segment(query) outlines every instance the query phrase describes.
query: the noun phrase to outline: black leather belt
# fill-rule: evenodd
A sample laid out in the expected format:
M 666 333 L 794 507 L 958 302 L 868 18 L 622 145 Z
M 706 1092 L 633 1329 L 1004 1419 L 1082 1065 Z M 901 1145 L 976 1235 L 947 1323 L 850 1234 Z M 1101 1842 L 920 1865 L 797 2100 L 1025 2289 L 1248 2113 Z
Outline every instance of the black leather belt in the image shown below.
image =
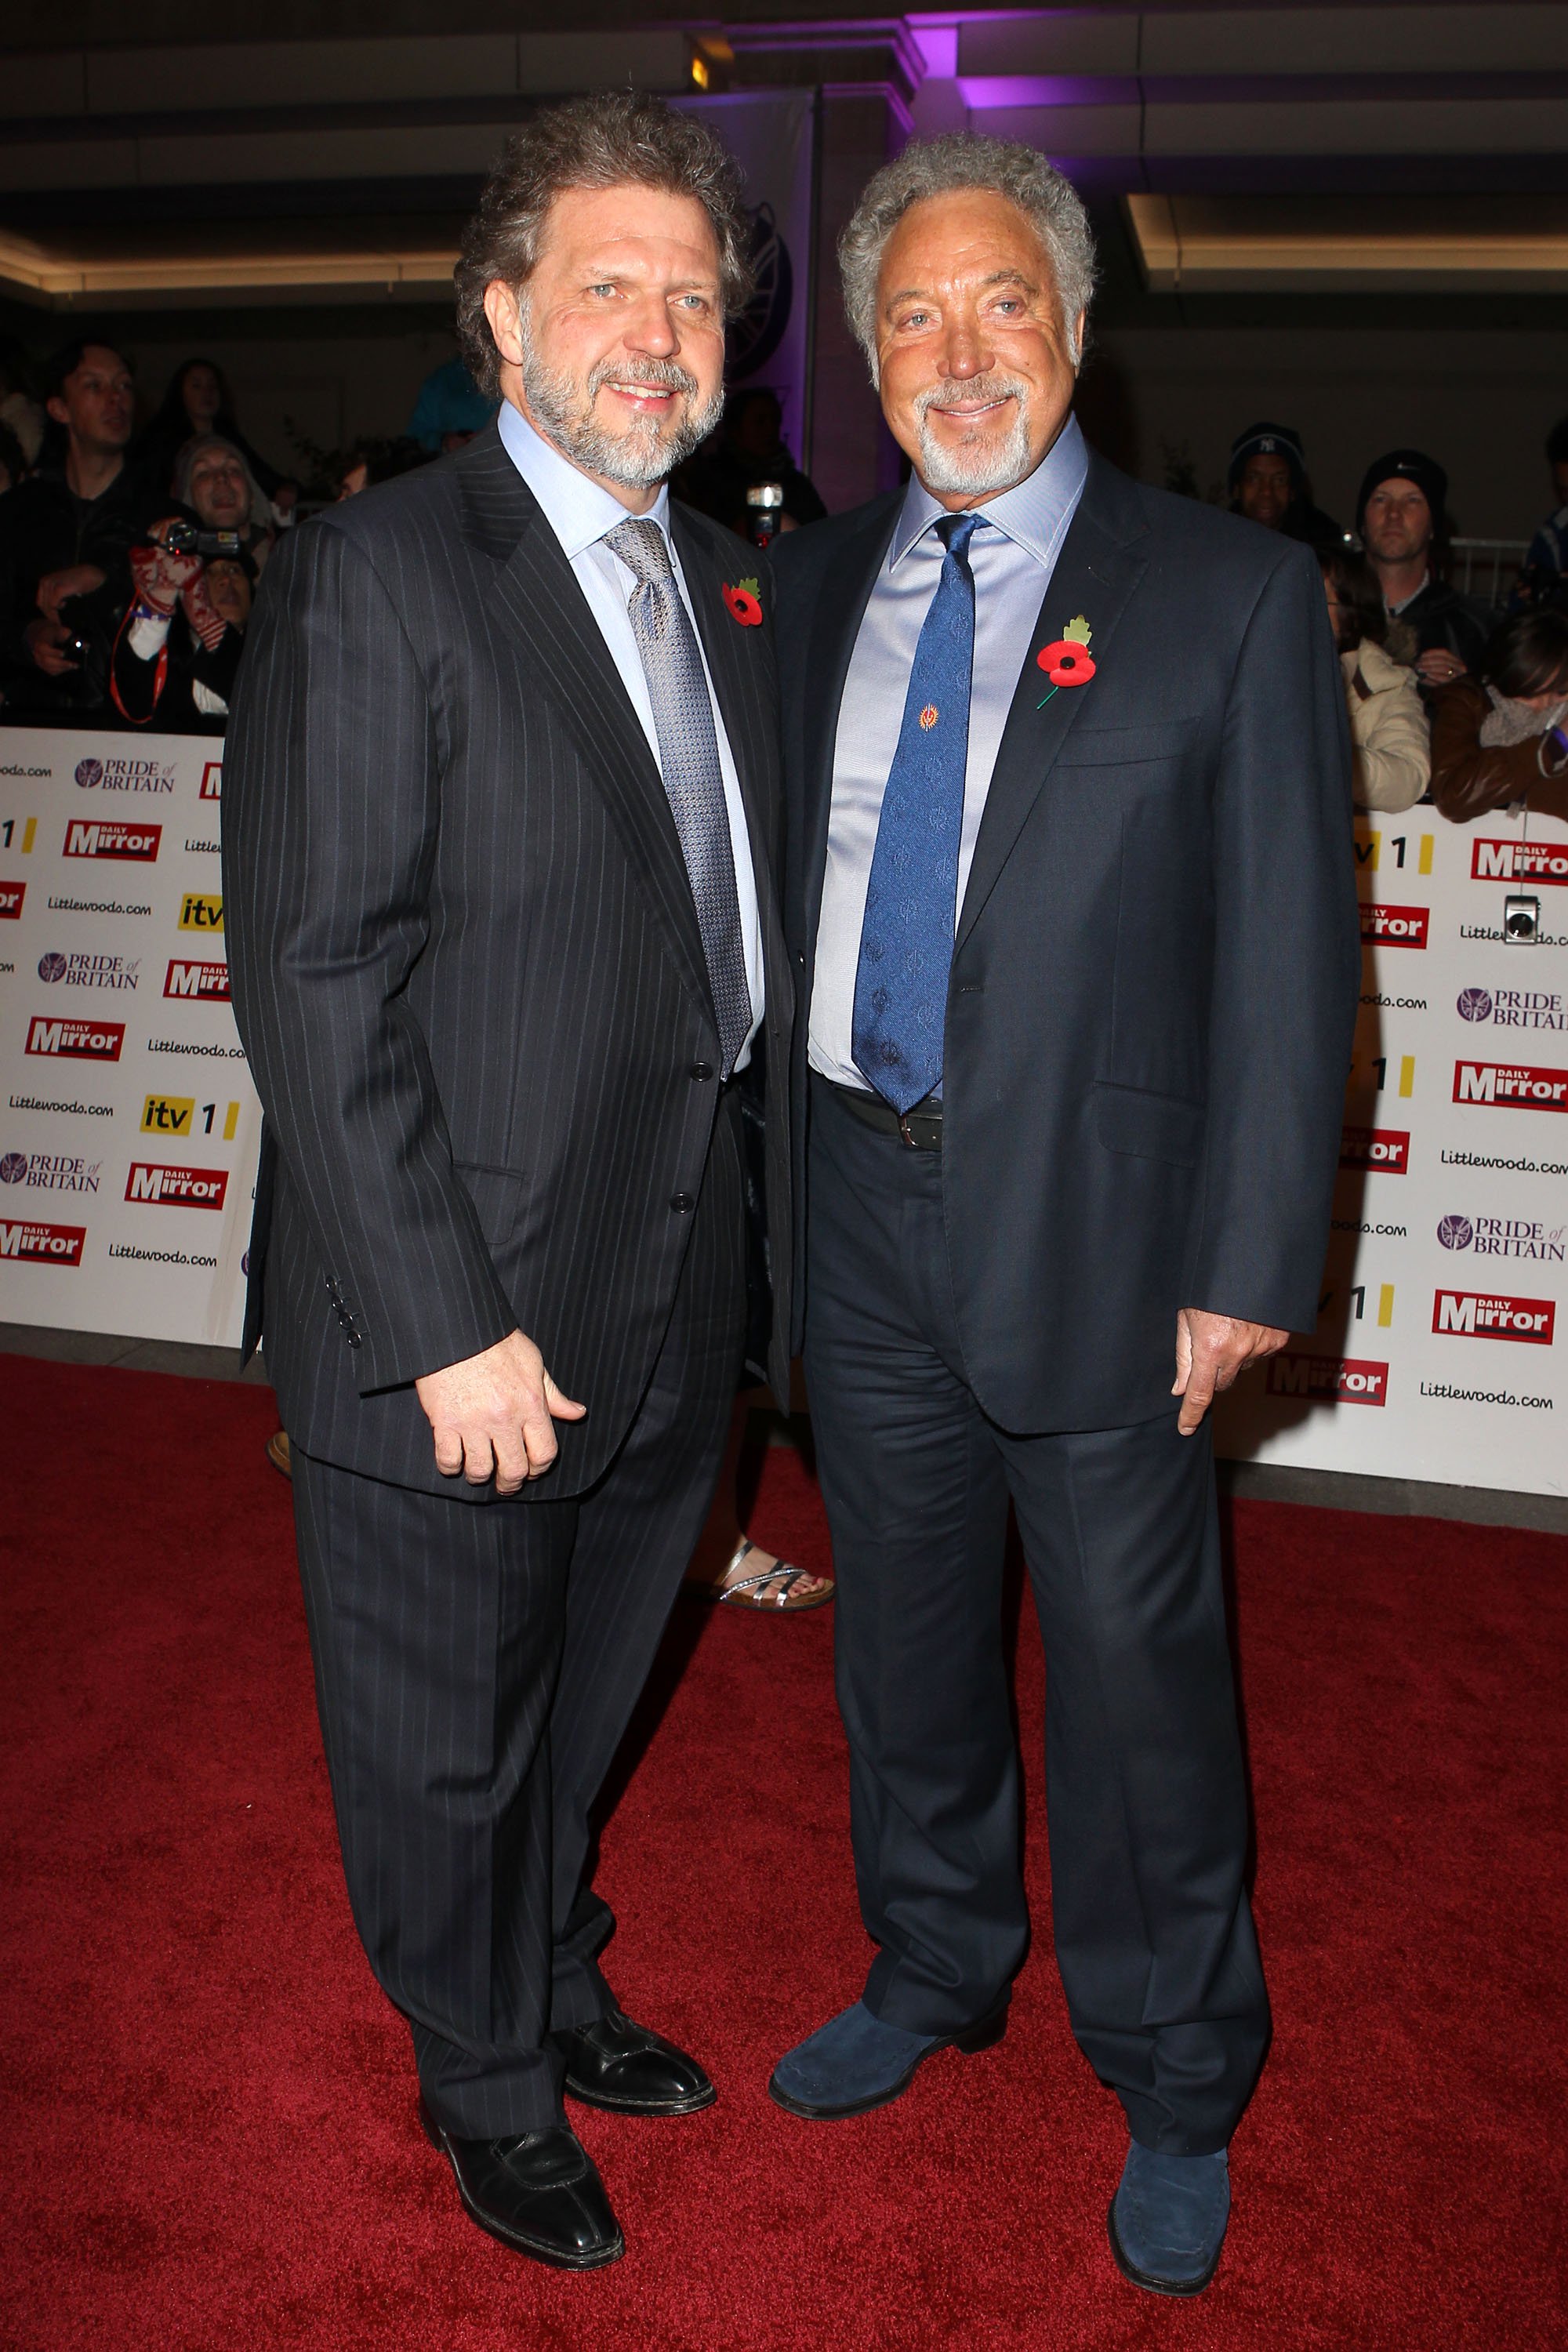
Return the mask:
M 877 1131 L 897 1139 L 910 1149 L 939 1151 L 942 1142 L 942 1108 L 940 1103 L 922 1105 L 900 1115 L 880 1096 L 824 1079 L 837 1099 L 860 1121 Z

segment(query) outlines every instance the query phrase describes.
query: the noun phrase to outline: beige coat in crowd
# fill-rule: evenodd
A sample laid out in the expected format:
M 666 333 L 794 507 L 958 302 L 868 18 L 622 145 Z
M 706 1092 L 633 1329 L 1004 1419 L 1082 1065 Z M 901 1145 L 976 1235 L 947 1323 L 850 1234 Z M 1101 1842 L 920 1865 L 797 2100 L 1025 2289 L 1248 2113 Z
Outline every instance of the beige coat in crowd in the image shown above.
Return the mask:
M 1414 805 L 1426 791 L 1431 772 L 1428 725 L 1414 671 L 1365 638 L 1358 646 L 1341 654 L 1352 743 L 1356 805 L 1383 813 L 1397 813 Z

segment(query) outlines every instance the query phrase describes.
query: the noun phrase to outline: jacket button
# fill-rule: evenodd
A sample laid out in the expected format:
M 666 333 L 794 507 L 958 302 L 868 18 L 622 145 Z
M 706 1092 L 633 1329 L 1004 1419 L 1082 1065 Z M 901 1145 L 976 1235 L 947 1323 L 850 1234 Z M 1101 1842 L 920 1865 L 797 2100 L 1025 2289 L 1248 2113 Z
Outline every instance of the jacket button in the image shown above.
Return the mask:
M 694 1197 L 685 1192 L 677 1192 L 670 1197 L 670 1207 L 673 1212 L 679 1213 L 689 1213 L 695 1206 Z
M 714 1066 L 707 1061 L 698 1060 L 691 1065 L 689 1075 L 693 1081 L 700 1082 L 710 1080 L 714 1075 Z

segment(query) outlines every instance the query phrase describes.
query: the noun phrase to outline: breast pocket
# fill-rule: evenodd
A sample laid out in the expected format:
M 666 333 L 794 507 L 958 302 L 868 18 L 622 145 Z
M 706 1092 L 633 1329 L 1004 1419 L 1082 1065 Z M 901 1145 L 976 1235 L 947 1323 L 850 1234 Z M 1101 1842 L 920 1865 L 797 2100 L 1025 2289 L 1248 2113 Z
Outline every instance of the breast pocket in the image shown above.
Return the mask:
M 1055 765 L 1058 771 L 1093 771 L 1095 782 L 1109 781 L 1107 772 L 1122 772 L 1138 782 L 1149 782 L 1152 772 L 1163 766 L 1175 772 L 1196 740 L 1202 721 L 1191 719 L 1121 726 L 1087 726 L 1081 719 L 1075 724 L 1061 745 Z

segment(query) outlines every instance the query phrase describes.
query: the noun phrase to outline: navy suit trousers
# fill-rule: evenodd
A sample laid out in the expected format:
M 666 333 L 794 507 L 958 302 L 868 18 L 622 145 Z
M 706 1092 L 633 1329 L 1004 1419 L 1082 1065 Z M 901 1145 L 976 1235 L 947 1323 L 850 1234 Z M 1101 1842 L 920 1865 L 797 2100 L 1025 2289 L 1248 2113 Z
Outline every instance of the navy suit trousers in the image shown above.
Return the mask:
M 1225 2146 L 1254 2084 L 1269 2036 L 1268 2003 L 1244 1881 L 1248 1808 L 1226 1637 L 1210 1438 L 1177 1435 L 1175 1409 L 1133 1427 L 1065 1433 L 1006 1432 L 984 1417 L 967 1383 L 955 1325 L 939 1157 L 868 1129 L 823 1080 L 811 1081 L 805 1360 L 838 1587 L 836 1676 L 851 1755 L 852 1846 L 864 1921 L 878 1947 L 865 1996 L 876 2015 L 916 2033 L 952 2034 L 1004 1999 L 1026 1951 L 1028 1927 L 1020 1867 L 1018 1773 L 1003 1639 L 1004 1549 L 1009 1499 L 1016 1514 L 1047 1659 L 1047 1789 L 1056 1949 L 1073 2030 L 1089 2062 L 1121 2097 L 1134 2138 L 1163 2153 L 1198 2154 Z

